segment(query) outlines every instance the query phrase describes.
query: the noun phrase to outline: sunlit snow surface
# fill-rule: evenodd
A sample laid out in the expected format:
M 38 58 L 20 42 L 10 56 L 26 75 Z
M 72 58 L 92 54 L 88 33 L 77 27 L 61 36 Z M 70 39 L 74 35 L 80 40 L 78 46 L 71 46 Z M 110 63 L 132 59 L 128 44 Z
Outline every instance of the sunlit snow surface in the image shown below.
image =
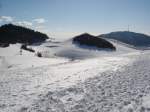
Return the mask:
M 135 112 L 141 112 L 150 111 L 150 105 L 149 101 L 150 97 L 150 86 L 149 65 L 150 67 L 149 59 L 150 51 L 139 51 L 116 44 L 117 46 L 117 52 L 111 52 L 91 50 L 79 48 L 76 46 L 68 42 L 65 43 L 51 44 L 49 45 L 54 46 L 62 46 L 60 47 L 54 47 L 48 48 L 49 43 L 39 46 L 31 46 L 36 50 L 40 51 L 44 54 L 44 58 L 39 58 L 35 56 L 35 54 L 24 51 L 22 55 L 19 54 L 19 50 L 20 44 L 12 45 L 7 48 L 0 48 L 0 112 L 68 112 Z

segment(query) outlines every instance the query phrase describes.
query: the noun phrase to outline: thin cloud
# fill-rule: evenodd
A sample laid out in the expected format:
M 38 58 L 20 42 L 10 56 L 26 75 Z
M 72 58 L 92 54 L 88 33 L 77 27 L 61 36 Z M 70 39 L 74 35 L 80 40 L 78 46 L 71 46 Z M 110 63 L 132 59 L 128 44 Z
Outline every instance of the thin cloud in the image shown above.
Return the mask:
M 24 20 L 20 21 L 19 19 L 19 21 L 10 16 L 0 16 L 0 23 L 6 24 L 4 23 L 10 23 L 21 26 L 34 29 L 40 31 L 48 32 L 47 31 L 47 29 L 44 24 L 46 21 L 44 18 L 39 18 L 29 21 Z
M 34 26 L 34 28 L 37 32 L 38 31 L 46 33 L 49 31 L 46 27 L 47 26 L 41 25 L 37 25 L 39 26 Z
M 32 27 L 34 25 L 30 22 L 26 21 L 17 21 L 19 22 L 15 22 L 14 24 L 27 27 Z
M 39 26 L 35 26 L 35 29 L 42 30 L 40 29 L 45 29 L 45 26 L 41 25 L 37 25 Z
M 9 16 L 0 16 L 0 21 L 3 22 L 12 22 L 13 21 L 13 17 Z
M 35 22 L 39 24 L 42 24 L 46 22 L 44 18 L 37 18 L 39 19 L 34 19 L 33 22 Z

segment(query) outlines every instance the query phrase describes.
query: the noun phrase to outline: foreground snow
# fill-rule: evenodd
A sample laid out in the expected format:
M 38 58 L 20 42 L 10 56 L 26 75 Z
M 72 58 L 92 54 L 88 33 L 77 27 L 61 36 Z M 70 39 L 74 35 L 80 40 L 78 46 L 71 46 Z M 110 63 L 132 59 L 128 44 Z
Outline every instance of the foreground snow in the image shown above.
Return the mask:
M 150 61 L 149 52 L 148 54 L 144 53 L 142 53 L 142 55 L 137 56 L 135 62 L 131 64 L 129 64 L 123 67 L 123 69 L 118 69 L 115 71 L 109 70 L 111 71 L 103 72 L 104 73 L 99 72 L 95 72 L 96 76 L 86 79 L 84 82 L 80 81 L 76 84 L 72 86 L 65 88 L 60 88 L 54 91 L 50 88 L 48 92 L 44 95 L 41 94 L 35 104 L 30 107 L 28 111 L 38 112 L 36 111 L 45 112 L 67 112 L 65 111 L 72 112 L 149 112 L 150 110 L 150 78 L 149 74 L 150 72 L 149 68 L 150 64 L 149 59 Z M 129 58 L 135 58 L 135 56 L 131 57 Z M 85 74 L 86 76 L 86 71 Z M 91 74 L 92 75 L 95 73 Z
M 20 111 L 25 108 L 27 108 L 31 106 L 34 100 L 37 100 L 38 97 L 46 94 L 49 90 L 52 91 L 58 90 L 64 88 L 71 87 L 69 86 L 75 85 L 79 82 L 83 82 L 90 78 L 94 77 L 105 71 L 110 70 L 115 71 L 130 62 L 128 58 L 116 57 L 112 58 L 108 57 L 106 58 L 92 59 L 81 61 L 72 61 L 54 65 L 50 65 L 38 67 L 33 67 L 25 69 L 1 71 L 1 75 L 0 82 L 1 83 L 0 88 L 0 94 L 1 92 L 0 98 L 0 102 L 2 111 L 11 111 L 9 112 L 20 110 Z
M 10 45 L 10 47 L 2 48 L 0 48 L 0 68 L 1 68 L 0 70 L 4 70 L 5 68 L 7 71 L 8 68 L 12 70 L 16 69 L 20 68 L 18 69 L 23 69 L 33 67 L 38 67 L 46 65 L 51 65 L 61 63 L 67 62 L 68 60 L 69 59 L 61 58 L 40 58 L 34 55 L 36 54 L 34 53 L 23 50 L 22 51 L 22 55 L 20 55 L 20 46 L 22 45 L 18 44 L 13 44 L 15 45 Z
M 133 112 L 131 111 L 140 112 L 149 111 L 150 106 L 149 97 L 150 99 L 149 91 L 150 93 L 149 68 L 150 64 L 149 59 L 150 51 L 144 52 L 138 51 L 126 48 L 120 47 L 120 52 L 119 50 L 115 53 L 110 53 L 100 56 L 92 58 L 81 60 L 69 60 L 65 58 L 54 57 L 48 58 L 39 58 L 30 53 L 23 51 L 24 54 L 22 55 L 17 54 L 19 50 L 17 46 L 11 46 L 7 48 L 7 51 L 11 51 L 11 53 L 6 52 L 5 49 L 0 49 L 4 53 L 1 54 L 0 73 L 0 112 L 67 112 L 65 111 L 72 112 Z M 64 49 L 59 49 L 56 53 L 61 53 Z M 70 49 L 65 53 L 69 53 Z

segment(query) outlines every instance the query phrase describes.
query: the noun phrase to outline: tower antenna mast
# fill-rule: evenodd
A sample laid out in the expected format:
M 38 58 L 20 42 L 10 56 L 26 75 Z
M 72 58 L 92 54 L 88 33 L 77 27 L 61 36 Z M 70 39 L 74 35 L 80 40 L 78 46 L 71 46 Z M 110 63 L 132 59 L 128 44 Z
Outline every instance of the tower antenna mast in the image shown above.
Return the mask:
M 128 33 L 129 31 L 129 24 L 128 26 Z

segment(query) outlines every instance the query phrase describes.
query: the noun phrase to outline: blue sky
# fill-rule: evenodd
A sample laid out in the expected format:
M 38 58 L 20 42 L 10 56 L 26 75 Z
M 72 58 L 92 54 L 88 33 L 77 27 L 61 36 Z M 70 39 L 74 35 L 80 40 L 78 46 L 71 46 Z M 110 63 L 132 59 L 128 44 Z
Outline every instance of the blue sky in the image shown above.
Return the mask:
M 42 31 L 55 38 L 68 38 L 76 35 L 81 33 L 88 32 L 95 35 L 106 33 L 114 31 L 122 31 L 127 30 L 129 24 L 131 32 L 132 31 L 150 34 L 150 0 L 0 0 L 0 25 L 7 23 L 12 22 L 12 23 L 22 25 L 33 28 L 33 29 Z

